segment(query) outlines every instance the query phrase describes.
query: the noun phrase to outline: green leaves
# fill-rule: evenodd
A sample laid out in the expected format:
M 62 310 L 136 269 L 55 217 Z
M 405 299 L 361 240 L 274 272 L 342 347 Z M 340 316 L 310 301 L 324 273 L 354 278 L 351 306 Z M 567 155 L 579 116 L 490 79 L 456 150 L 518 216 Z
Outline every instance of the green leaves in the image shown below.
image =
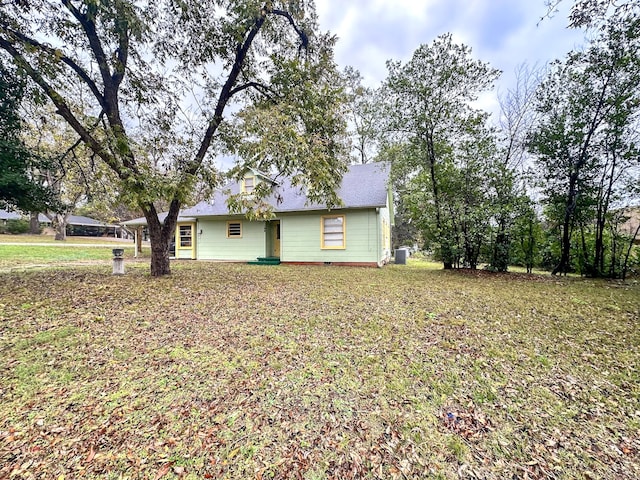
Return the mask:
M 446 266 L 458 266 L 461 262 L 475 269 L 482 244 L 488 232 L 490 216 L 487 212 L 490 192 L 489 173 L 496 159 L 497 149 L 492 132 L 485 127 L 486 114 L 474 110 L 471 105 L 479 93 L 491 87 L 499 72 L 483 62 L 472 59 L 469 46 L 453 44 L 451 34 L 446 34 L 436 39 L 432 44 L 420 46 L 407 64 L 388 62 L 389 75 L 385 83 L 389 136 L 388 142 L 404 144 L 403 152 L 394 161 L 395 176 L 410 178 L 405 199 L 412 220 L 421 228 L 426 247 L 433 250 Z
M 584 52 L 572 52 L 565 61 L 556 63 L 539 90 L 537 101 L 540 120 L 531 137 L 530 150 L 535 154 L 539 174 L 538 178 L 552 221 L 562 226 L 561 256 L 557 270 L 563 273 L 571 269 L 571 232 L 578 226 L 582 234 L 582 262 L 588 270 L 580 269 L 583 273 L 603 272 L 604 246 L 602 239 L 607 213 L 614 203 L 625 204 L 634 197 L 630 186 L 638 183 L 637 155 L 632 154 L 638 150 L 637 120 L 640 97 L 640 21 L 632 19 L 624 22 L 610 22 Z M 594 252 L 586 251 L 584 237 L 585 229 L 593 230 L 598 239 Z
M 231 174 L 239 179 L 247 167 L 274 174 L 292 178 L 293 185 L 304 191 L 310 202 L 325 204 L 330 208 L 341 204 L 335 192 L 339 186 L 348 161 L 345 135 L 344 104 L 345 99 L 341 79 L 331 56 L 331 50 L 334 39 L 330 37 L 316 38 L 315 50 L 305 59 L 291 59 L 274 56 L 271 84 L 266 98 L 240 111 L 236 122 L 225 129 L 227 150 L 243 159 Z M 265 209 L 261 202 L 271 191 L 259 189 L 252 194 L 258 211 Z M 245 198 L 241 203 L 243 208 L 250 207 Z
M 287 152 L 282 156 L 270 141 L 254 148 L 232 145 L 227 149 L 250 163 L 256 154 L 264 157 L 265 169 L 278 163 L 288 172 L 299 176 L 299 183 L 310 183 L 312 200 L 326 200 L 330 206 L 340 203 L 333 192 L 345 167 L 341 163 L 343 122 L 340 117 L 341 91 L 334 80 L 335 68 L 332 57 L 334 37 L 317 35 L 313 5 L 302 1 L 266 3 L 250 0 L 160 0 L 153 2 L 135 2 L 130 0 L 53 2 L 32 0 L 30 11 L 11 1 L 0 24 L 0 48 L 20 65 L 48 98 L 86 146 L 116 174 L 125 199 L 142 209 L 149 222 L 153 252 L 165 251 L 169 239 L 158 234 L 171 231 L 180 205 L 192 198 L 195 185 L 206 185 L 205 191 L 210 191 L 219 177 L 210 170 L 219 145 L 232 138 L 254 144 L 257 126 L 246 128 L 247 134 L 228 134 L 218 137 L 218 128 L 241 112 L 263 112 L 260 119 L 268 119 L 270 109 L 278 123 L 271 121 L 264 126 Z M 157 224 L 155 209 L 171 204 L 168 222 L 161 231 Z M 169 271 L 167 258 L 158 260 L 164 273 Z M 88 124 L 86 118 L 99 118 L 98 124 Z M 239 123 L 250 123 L 246 116 Z
M 19 114 L 19 110 L 24 90 L 24 79 L 18 76 L 16 72 L 5 68 L 0 60 L 0 207 L 17 208 L 28 212 L 60 208 L 50 185 L 46 186 L 41 182 L 39 170 L 47 166 L 47 161 L 38 155 L 25 144 L 22 134 L 24 130 L 24 126 Z

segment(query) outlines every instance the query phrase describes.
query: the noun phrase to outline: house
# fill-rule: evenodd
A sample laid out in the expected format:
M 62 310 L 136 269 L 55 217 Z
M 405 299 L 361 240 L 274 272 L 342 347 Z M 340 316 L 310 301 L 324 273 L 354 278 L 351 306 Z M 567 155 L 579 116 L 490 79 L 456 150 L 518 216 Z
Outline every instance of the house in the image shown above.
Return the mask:
M 389 185 L 390 165 L 381 163 L 360 165 L 352 165 L 344 175 L 338 193 L 344 205 L 330 210 L 319 204 L 309 204 L 307 197 L 286 179 L 273 179 L 256 171 L 250 171 L 242 180 L 228 187 L 229 193 L 250 195 L 254 187 L 261 182 L 270 182 L 273 192 L 268 201 L 273 207 L 274 218 L 264 221 L 250 221 L 244 215 L 230 212 L 227 205 L 228 192 L 222 190 L 215 192 L 212 199 L 181 211 L 176 229 L 173 258 L 267 263 L 381 266 L 391 258 L 391 228 L 393 221 L 392 197 Z M 128 227 L 140 227 L 146 225 L 144 217 L 122 223 Z
M 10 211 L 0 209 L 0 225 L 6 225 L 9 220 L 19 220 L 21 217 L 21 215 L 17 213 Z
M 66 228 L 67 235 L 72 236 L 93 236 L 121 238 L 125 238 L 125 233 L 120 225 L 108 224 L 92 218 L 84 216 L 73 215 L 69 215 L 67 219 Z M 52 220 L 44 214 L 40 213 L 38 216 L 38 222 L 46 229 L 52 228 Z
M 623 211 L 623 215 L 627 218 L 619 227 L 618 232 L 633 238 L 635 234 L 634 241 L 635 244 L 640 244 L 640 235 L 638 235 L 638 232 L 640 224 L 640 207 L 629 207 Z

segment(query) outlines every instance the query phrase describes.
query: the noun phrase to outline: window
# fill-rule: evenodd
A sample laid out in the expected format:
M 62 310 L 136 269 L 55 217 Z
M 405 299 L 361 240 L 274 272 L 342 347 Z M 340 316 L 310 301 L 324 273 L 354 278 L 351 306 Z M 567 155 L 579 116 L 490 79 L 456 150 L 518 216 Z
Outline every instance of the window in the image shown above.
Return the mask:
M 242 222 L 236 221 L 231 221 L 227 222 L 227 237 L 230 238 L 241 238 L 242 236 Z
M 251 176 L 248 176 L 243 179 L 242 188 L 243 193 L 249 194 L 253 192 L 255 185 L 255 177 Z
M 321 249 L 342 249 L 346 248 L 345 235 L 345 215 L 337 215 L 333 216 L 321 216 Z
M 181 225 L 179 228 L 180 243 L 180 247 L 192 247 L 192 225 Z

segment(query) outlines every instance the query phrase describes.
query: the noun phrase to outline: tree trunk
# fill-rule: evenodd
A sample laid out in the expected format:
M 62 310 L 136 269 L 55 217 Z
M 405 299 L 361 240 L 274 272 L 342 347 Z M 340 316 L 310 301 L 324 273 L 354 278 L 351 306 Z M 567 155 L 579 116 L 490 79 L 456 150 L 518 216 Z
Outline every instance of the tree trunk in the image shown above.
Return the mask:
M 570 176 L 569 187 L 565 209 L 565 213 L 562 228 L 561 253 L 560 263 L 552 270 L 552 275 L 556 275 L 558 273 L 564 274 L 568 273 L 570 265 L 570 250 L 571 246 L 570 237 L 571 237 L 570 232 L 577 201 L 577 189 L 579 166 L 576 166 L 573 173 Z
M 604 246 L 603 235 L 604 225 L 600 223 L 600 219 L 597 219 L 596 230 L 595 246 L 594 259 L 594 276 L 602 276 L 604 273 Z
M 66 241 L 66 230 L 68 215 L 64 214 L 57 213 L 52 215 L 46 214 L 52 223 L 52 227 L 55 231 L 55 235 L 54 239 L 57 241 Z
M 610 267 L 609 278 L 613 279 L 617 278 L 616 268 L 617 260 L 618 238 L 618 234 L 612 224 L 611 229 L 611 252 Z
M 142 244 L 143 228 L 141 227 L 136 227 L 136 231 L 134 236 L 134 240 L 136 243 L 136 249 L 139 254 L 143 253 L 142 252 Z
M 30 212 L 30 234 L 38 235 L 41 231 L 40 229 L 40 225 L 38 217 L 39 214 L 36 212 Z
M 438 241 L 441 246 L 442 259 L 444 269 L 453 269 L 453 254 L 449 238 L 446 236 L 442 226 L 441 209 L 436 172 L 436 156 L 434 144 L 433 133 L 426 134 L 425 142 L 427 147 L 427 156 L 429 167 L 430 176 L 432 184 L 432 190 L 436 216 L 436 226 L 438 233 Z
M 570 226 L 567 218 L 563 226 L 563 233 L 561 243 L 561 257 L 559 262 L 557 266 L 552 270 L 552 275 L 555 275 L 559 273 L 563 274 L 567 273 L 569 269 L 570 257 Z
M 151 218 L 147 217 L 149 236 L 151 247 L 151 258 L 150 271 L 152 277 L 157 277 L 171 274 L 170 266 L 169 251 L 169 247 L 171 236 L 158 219 L 156 213 L 155 221 Z
M 585 275 L 591 277 L 595 277 L 598 275 L 590 262 L 587 248 L 584 228 L 584 224 L 581 223 L 580 226 L 581 243 L 582 255 L 582 265 L 580 274 Z
M 160 241 L 153 242 L 153 245 L 151 249 L 151 263 L 150 268 L 152 276 L 157 277 L 171 274 L 170 268 L 169 249 L 170 238 L 161 238 Z
M 179 211 L 180 203 L 174 199 L 171 203 L 168 214 L 165 218 L 163 223 L 159 220 L 157 212 L 153 204 L 148 204 L 143 207 L 143 212 L 147 222 L 149 233 L 149 238 L 151 245 L 151 259 L 150 270 L 151 276 L 158 277 L 171 274 L 170 266 L 169 251 L 170 240 L 174 237 Z
M 630 238 L 626 253 L 624 258 L 621 275 L 622 280 L 625 282 L 628 269 L 628 263 L 633 246 L 637 237 L 640 232 L 640 223 L 634 233 L 632 237 Z

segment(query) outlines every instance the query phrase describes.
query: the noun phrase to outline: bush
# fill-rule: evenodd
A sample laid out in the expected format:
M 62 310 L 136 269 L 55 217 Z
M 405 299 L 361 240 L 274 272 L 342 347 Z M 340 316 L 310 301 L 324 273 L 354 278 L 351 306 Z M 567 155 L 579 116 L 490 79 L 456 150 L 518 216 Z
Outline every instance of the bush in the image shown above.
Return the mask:
M 7 233 L 14 234 L 23 234 L 29 232 L 30 226 L 29 222 L 27 220 L 19 219 L 13 219 L 7 221 L 6 228 Z
M 640 278 L 640 245 L 634 246 L 628 261 L 626 274 L 626 278 Z

